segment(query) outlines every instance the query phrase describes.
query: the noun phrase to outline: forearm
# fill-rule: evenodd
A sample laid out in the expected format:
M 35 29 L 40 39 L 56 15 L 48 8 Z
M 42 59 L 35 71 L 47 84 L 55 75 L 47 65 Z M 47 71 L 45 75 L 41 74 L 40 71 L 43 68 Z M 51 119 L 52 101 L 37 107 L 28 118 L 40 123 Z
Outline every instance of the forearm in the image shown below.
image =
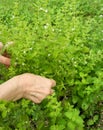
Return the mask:
M 22 98 L 22 87 L 19 86 L 19 79 L 16 75 L 16 77 L 14 77 L 11 79 L 0 85 L 0 99 L 5 100 L 13 100 L 14 101 L 19 99 Z

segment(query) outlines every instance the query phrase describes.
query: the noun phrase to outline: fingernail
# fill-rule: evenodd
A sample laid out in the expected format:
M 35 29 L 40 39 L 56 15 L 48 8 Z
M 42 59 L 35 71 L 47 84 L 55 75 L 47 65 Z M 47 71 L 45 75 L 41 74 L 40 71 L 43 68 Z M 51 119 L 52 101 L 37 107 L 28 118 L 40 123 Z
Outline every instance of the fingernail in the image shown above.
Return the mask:
M 55 85 L 56 87 L 56 81 L 52 79 L 51 78 L 53 88 Z

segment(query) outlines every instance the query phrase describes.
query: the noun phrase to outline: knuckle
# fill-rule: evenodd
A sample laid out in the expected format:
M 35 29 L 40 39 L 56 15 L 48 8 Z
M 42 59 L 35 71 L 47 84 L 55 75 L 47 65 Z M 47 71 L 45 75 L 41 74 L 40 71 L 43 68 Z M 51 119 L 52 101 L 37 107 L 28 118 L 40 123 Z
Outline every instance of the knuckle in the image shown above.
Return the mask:
M 38 104 L 41 103 L 42 100 L 38 100 L 37 102 Z
M 51 94 L 51 90 L 49 88 L 46 93 L 46 95 L 47 95 Z
M 35 102 L 36 103 L 38 104 L 41 103 L 42 100 L 38 99 L 36 99 Z

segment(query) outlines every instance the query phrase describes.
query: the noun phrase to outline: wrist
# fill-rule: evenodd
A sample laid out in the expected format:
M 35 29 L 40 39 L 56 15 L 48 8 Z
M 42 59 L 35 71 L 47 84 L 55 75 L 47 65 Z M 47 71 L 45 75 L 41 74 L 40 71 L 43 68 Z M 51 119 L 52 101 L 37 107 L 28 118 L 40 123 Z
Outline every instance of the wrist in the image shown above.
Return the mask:
M 18 88 L 21 93 L 22 97 L 20 98 L 24 97 L 25 90 L 24 87 L 25 89 L 23 79 L 22 75 L 18 75 L 14 77 L 14 79 L 16 83 L 17 88 Z
M 29 74 L 25 73 L 17 76 L 16 77 L 18 80 L 18 85 L 20 88 L 22 92 L 22 97 L 24 97 L 24 99 L 28 91 L 27 85 L 28 87 L 27 82 L 28 84 L 28 75 Z
M 23 97 L 26 98 L 27 96 L 27 94 L 28 96 L 31 90 L 30 88 L 32 88 L 29 86 L 33 86 L 33 84 L 35 81 L 35 75 L 30 73 L 25 73 L 23 74 L 18 76 L 19 80 L 18 84 L 19 82 L 19 86 L 21 86 L 23 94 Z M 34 82 L 33 83 L 33 81 L 34 81 Z
M 7 100 L 13 100 L 14 101 L 18 99 L 22 98 L 22 89 L 19 85 L 19 80 L 17 76 L 14 77 L 0 85 L 0 99 Z

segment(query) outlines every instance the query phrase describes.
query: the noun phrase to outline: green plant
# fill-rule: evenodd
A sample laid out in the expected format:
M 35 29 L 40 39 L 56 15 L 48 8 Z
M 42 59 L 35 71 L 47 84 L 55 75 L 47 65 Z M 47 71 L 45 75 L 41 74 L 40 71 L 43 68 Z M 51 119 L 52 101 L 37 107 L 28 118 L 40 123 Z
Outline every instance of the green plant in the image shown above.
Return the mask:
M 103 7 L 103 2 L 95 0 L 96 1 L 85 0 L 85 2 L 81 0 L 64 0 L 66 1 L 58 0 L 48 0 L 44 1 L 40 0 L 38 1 L 32 0 L 26 1 L 28 0 L 13 0 L 15 1 L 7 0 L 1 0 L 0 5 L 0 41 L 4 42 L 5 45 L 7 41 L 12 41 L 16 44 L 12 47 L 7 49 L 12 59 L 10 68 L 6 69 L 4 65 L 0 65 L 0 83 L 5 81 L 16 75 L 21 74 L 27 72 L 37 74 L 51 78 L 56 80 L 57 84 L 54 95 L 45 99 L 39 106 L 27 100 L 23 99 L 15 103 L 11 102 L 6 102 L 0 101 L 0 112 L 1 116 L 0 121 L 0 129 L 31 130 L 35 129 L 38 130 L 76 130 L 91 129 L 97 128 L 96 126 L 99 120 L 100 116 L 100 112 L 102 108 L 99 104 L 103 99 L 103 44 L 103 29 L 102 31 L 103 23 L 103 19 L 102 13 Z

